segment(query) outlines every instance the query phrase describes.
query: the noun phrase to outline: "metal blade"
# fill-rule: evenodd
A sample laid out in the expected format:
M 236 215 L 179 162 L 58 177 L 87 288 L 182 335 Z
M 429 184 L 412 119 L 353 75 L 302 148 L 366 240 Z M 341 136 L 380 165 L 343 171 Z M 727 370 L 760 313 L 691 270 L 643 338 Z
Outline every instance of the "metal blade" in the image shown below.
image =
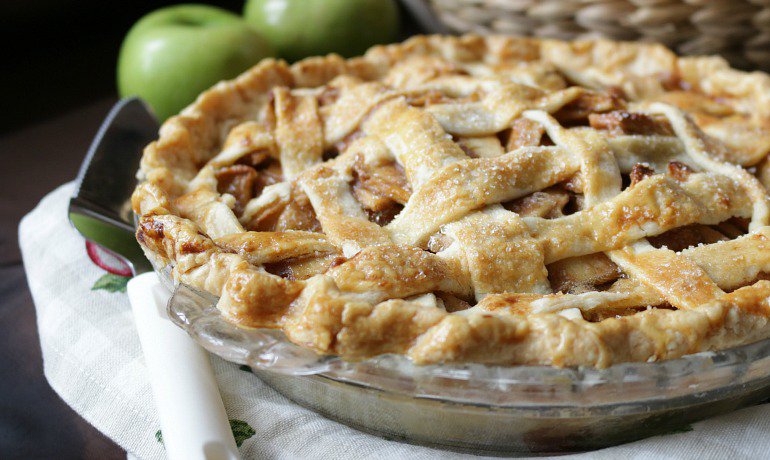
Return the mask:
M 159 123 L 139 98 L 120 100 L 112 109 L 103 123 L 89 149 L 77 177 L 77 188 L 70 201 L 69 218 L 74 227 L 86 238 L 105 247 L 126 258 L 136 273 L 147 271 L 150 266 L 134 237 L 134 224 L 130 204 L 130 197 L 137 183 L 136 174 L 144 147 L 157 138 Z

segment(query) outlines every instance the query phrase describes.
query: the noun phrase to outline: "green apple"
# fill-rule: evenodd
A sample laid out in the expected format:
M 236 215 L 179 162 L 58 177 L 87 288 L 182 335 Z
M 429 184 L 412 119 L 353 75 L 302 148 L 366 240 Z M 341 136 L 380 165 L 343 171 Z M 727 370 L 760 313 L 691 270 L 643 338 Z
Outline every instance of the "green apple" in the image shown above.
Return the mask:
M 219 8 L 203 5 L 184 4 L 160 9 L 141 18 L 131 29 L 124 40 L 120 52 L 117 72 L 119 93 L 123 97 L 138 95 L 149 103 L 160 120 L 164 120 L 180 111 L 194 100 L 199 94 L 219 81 L 232 78 L 254 65 L 260 60 L 272 55 L 272 48 L 266 40 L 237 15 Z
M 372 45 L 391 42 L 396 39 L 398 31 L 398 9 L 394 0 L 247 0 L 244 11 L 245 20 L 271 42 L 281 57 L 293 61 L 309 56 L 322 55 L 334 52 L 347 57 L 359 55 Z

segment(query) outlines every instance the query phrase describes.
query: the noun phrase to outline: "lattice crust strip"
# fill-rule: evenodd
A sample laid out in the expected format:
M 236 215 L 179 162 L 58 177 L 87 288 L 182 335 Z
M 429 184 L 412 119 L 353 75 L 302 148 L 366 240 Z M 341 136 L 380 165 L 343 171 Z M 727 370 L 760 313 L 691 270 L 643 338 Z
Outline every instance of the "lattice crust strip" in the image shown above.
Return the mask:
M 136 236 L 150 258 L 160 265 L 172 264 L 176 279 L 220 296 L 218 307 L 227 318 L 246 327 L 281 327 L 292 341 L 317 351 L 356 360 L 385 353 L 405 354 L 418 363 L 469 361 L 488 363 L 608 366 L 616 362 L 666 359 L 697 351 L 729 347 L 769 336 L 770 206 L 766 188 L 770 182 L 770 76 L 737 72 L 715 58 L 678 58 L 661 46 L 600 41 L 575 43 L 496 37 L 435 37 L 370 50 L 364 57 L 345 61 L 335 56 L 305 60 L 291 66 L 267 60 L 232 82 L 220 83 L 163 126 L 159 140 L 146 148 L 132 207 L 141 218 Z

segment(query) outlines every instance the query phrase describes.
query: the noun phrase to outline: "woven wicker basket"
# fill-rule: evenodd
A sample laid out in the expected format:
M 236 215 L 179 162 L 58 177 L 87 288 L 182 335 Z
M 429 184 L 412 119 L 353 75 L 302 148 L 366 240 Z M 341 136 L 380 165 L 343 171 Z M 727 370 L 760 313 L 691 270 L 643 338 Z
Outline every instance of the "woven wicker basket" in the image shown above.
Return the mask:
M 682 54 L 721 54 L 735 67 L 770 69 L 770 0 L 512 0 L 428 0 L 438 20 L 453 32 L 460 33 L 468 32 L 525 35 L 548 38 L 571 39 L 604 37 L 619 40 L 636 40 L 660 42 Z

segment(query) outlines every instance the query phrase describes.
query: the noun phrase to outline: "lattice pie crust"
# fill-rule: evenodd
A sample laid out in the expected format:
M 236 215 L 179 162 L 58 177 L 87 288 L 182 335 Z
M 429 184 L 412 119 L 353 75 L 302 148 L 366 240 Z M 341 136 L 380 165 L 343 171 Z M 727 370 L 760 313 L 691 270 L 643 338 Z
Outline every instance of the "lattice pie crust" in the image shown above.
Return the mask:
M 137 236 L 148 257 L 160 266 L 171 264 L 177 280 L 221 297 L 217 306 L 225 317 L 241 326 L 281 328 L 291 341 L 320 352 L 355 360 L 386 353 L 405 354 L 418 364 L 450 362 L 608 366 L 616 362 L 657 360 L 747 343 L 769 336 L 770 214 L 766 187 L 770 186 L 770 76 L 738 72 L 716 57 L 679 58 L 659 45 L 600 41 L 575 43 L 506 37 L 428 37 L 370 50 L 364 57 L 347 60 L 334 56 L 307 59 L 292 65 L 267 59 L 235 80 L 218 84 L 162 127 L 159 139 L 145 149 L 132 208 L 140 218 Z

